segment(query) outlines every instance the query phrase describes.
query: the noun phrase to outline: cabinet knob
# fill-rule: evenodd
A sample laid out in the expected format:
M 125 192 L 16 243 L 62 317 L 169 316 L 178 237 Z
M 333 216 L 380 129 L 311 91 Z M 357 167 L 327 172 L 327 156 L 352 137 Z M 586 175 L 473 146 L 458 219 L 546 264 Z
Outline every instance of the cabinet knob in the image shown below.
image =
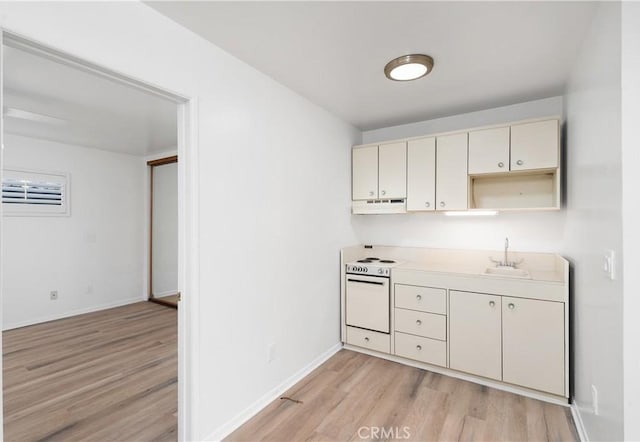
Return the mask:
M 422 298 L 422 296 L 418 294 L 417 296 L 416 294 L 416 298 L 419 302 Z
M 495 306 L 495 301 L 490 301 L 489 304 L 492 308 L 493 307 Z
M 373 196 L 374 194 L 374 192 L 373 191 L 369 191 L 369 196 Z
M 440 207 L 445 207 L 445 205 L 446 205 L 444 201 L 441 201 L 440 203 Z
M 509 303 L 508 306 L 508 308 L 512 310 L 515 309 L 515 305 L 513 303 Z
M 369 337 L 366 337 L 364 338 L 365 342 L 369 342 Z
M 386 195 L 386 191 L 384 190 L 382 190 L 381 193 L 382 195 Z
M 422 346 L 420 345 L 416 345 L 416 349 L 419 351 L 422 350 Z
M 430 202 L 425 202 L 425 207 L 429 208 L 430 206 Z
M 523 166 L 523 162 L 522 160 L 518 160 L 517 159 L 516 164 L 521 166 L 522 164 Z
M 422 324 L 421 320 L 417 319 L 419 320 L 416 320 L 416 325 L 420 326 Z
M 499 162 L 498 165 L 499 168 L 503 168 L 504 167 L 504 163 L 503 162 Z

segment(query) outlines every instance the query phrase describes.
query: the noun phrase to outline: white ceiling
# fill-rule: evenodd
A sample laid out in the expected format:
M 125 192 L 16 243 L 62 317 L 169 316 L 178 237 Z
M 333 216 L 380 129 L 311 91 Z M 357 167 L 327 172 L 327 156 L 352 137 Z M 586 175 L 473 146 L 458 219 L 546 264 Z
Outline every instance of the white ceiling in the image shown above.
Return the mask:
M 137 89 L 27 51 L 4 46 L 4 99 L 5 115 L 9 108 L 62 119 L 61 124 L 5 116 L 5 132 L 10 133 L 100 149 L 137 155 L 145 155 L 173 150 L 177 142 L 177 106 L 170 101 Z
M 170 2 L 146 2 L 150 6 L 307 98 L 362 129 L 371 129 L 471 111 L 562 94 L 572 64 L 596 6 L 593 2 L 315 2 L 174 1 Z M 398 56 L 412 53 L 427 53 L 435 59 L 434 72 L 423 79 L 405 83 L 393 82 L 384 78 L 383 69 L 386 62 Z

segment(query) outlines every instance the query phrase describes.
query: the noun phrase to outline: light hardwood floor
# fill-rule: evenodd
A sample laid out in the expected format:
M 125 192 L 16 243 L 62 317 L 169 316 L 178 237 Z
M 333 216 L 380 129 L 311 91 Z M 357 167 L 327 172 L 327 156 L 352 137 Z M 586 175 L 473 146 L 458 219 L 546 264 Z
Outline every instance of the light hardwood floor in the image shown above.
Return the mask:
M 340 441 L 363 440 L 461 441 L 578 441 L 569 409 L 468 382 L 346 350 L 342 350 L 283 395 L 302 402 L 276 400 L 228 437 L 228 441 Z M 382 427 L 393 436 L 384 438 L 381 430 L 372 437 L 373 427 Z
M 177 440 L 177 321 L 176 310 L 148 302 L 143 302 L 116 308 L 3 332 L 4 414 L 4 441 L 56 440 L 63 441 L 89 440 L 96 441 L 116 440 L 120 441 Z

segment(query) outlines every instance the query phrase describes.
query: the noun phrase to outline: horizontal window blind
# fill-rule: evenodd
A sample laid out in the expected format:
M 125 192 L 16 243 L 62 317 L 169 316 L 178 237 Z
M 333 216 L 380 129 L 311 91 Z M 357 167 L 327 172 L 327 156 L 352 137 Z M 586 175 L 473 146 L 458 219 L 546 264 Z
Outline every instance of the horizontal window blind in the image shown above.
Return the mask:
M 69 173 L 49 172 L 7 168 L 2 171 L 2 207 L 4 216 L 70 216 Z
M 2 183 L 2 202 L 9 204 L 26 204 L 43 205 L 62 206 L 64 197 L 64 185 L 59 183 L 43 182 L 5 178 Z

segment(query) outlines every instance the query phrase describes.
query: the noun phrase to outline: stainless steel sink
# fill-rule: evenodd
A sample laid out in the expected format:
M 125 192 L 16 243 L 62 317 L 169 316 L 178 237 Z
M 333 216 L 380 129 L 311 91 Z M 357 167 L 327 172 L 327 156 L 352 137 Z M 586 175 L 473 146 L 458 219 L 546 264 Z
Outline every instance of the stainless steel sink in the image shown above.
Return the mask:
M 531 279 L 531 276 L 527 270 L 504 266 L 499 266 L 495 267 L 489 267 L 485 269 L 483 275 L 504 277 L 524 279 Z

